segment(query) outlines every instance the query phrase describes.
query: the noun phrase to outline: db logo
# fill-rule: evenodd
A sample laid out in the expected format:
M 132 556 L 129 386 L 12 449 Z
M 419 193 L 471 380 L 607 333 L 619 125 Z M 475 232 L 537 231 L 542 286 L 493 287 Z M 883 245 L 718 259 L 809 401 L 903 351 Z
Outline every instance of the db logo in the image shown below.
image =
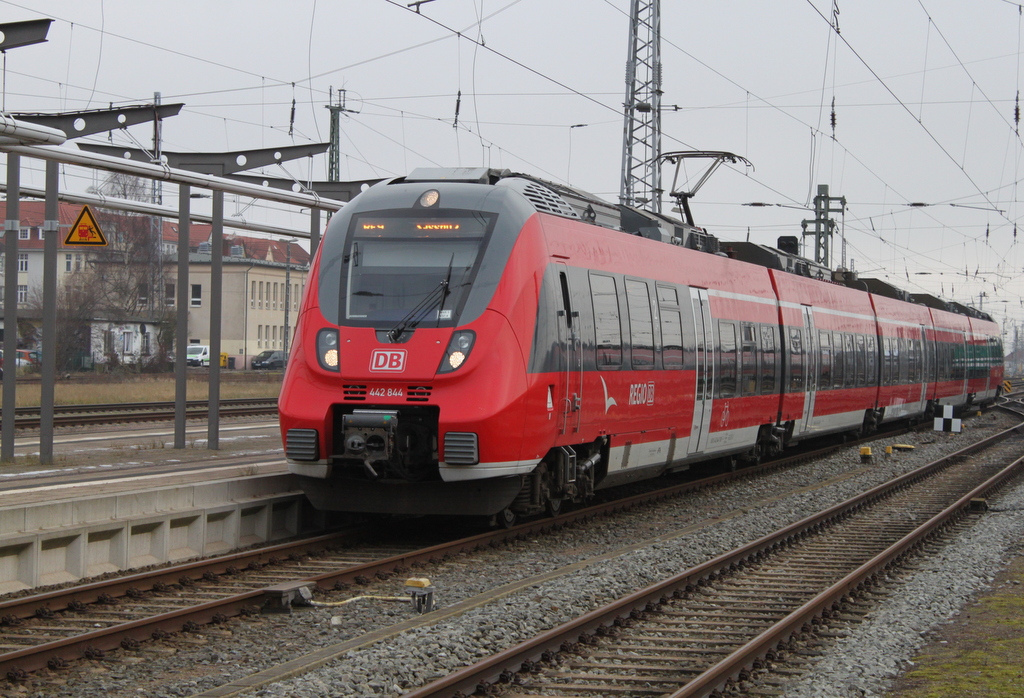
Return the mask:
M 370 371 L 387 372 L 400 372 L 404 371 L 407 351 L 403 349 L 374 349 L 371 355 Z

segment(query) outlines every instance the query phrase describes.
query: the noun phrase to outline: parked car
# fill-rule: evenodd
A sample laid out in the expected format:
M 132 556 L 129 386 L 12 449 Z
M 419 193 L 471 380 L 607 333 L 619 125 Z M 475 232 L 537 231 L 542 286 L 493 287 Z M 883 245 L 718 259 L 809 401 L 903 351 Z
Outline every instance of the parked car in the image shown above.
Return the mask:
M 287 355 L 282 351 L 267 350 L 260 353 L 252 360 L 252 369 L 283 369 L 287 363 Z
M 41 352 L 36 350 L 18 349 L 17 354 L 18 359 L 17 363 L 19 367 L 26 366 L 38 367 L 41 363 Z
M 210 367 L 210 347 L 207 345 L 188 345 L 186 353 L 186 366 L 195 366 Z
M 38 367 L 40 364 L 41 354 L 37 351 L 18 349 L 16 355 L 16 364 L 17 368 L 32 367 Z M 0 350 L 0 379 L 3 375 L 4 357 L 3 350 Z

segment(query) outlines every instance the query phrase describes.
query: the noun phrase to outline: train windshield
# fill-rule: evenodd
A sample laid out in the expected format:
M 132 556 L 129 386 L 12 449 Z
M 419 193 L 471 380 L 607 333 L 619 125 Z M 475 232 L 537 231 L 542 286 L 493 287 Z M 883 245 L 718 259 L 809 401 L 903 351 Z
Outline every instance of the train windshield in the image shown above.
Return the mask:
M 341 303 L 343 319 L 352 324 L 365 324 L 376 327 L 454 326 L 469 291 L 484 245 L 495 219 L 493 214 L 464 211 L 416 212 L 358 215 L 354 217 L 343 263 L 344 276 Z

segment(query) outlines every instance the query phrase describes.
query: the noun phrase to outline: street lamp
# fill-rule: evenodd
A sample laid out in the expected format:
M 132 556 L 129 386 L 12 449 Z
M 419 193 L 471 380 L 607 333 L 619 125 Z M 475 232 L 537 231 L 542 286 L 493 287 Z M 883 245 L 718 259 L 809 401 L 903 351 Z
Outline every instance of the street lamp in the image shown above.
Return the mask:
M 568 185 L 570 181 L 571 146 L 571 137 L 572 129 L 580 128 L 588 126 L 588 124 L 575 124 L 568 127 L 569 130 L 568 143 L 567 172 L 566 183 Z

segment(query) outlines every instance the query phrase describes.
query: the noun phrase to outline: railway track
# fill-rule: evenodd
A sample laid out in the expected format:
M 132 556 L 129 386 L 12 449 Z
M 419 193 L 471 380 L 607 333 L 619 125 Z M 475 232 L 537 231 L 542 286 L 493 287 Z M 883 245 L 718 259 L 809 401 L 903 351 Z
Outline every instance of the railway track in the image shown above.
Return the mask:
M 54 425 L 58 427 L 86 426 L 96 424 L 166 421 L 175 419 L 175 402 L 141 402 L 135 403 L 92 404 L 55 406 Z M 242 398 L 220 400 L 219 413 L 222 417 L 236 416 L 268 416 L 277 414 L 277 399 L 261 399 Z M 41 419 L 39 407 L 23 407 L 16 410 L 15 419 L 16 429 L 21 430 L 39 428 Z M 208 414 L 208 400 L 191 400 L 186 403 L 186 417 L 192 419 L 206 418 Z
M 322 589 L 341 588 L 408 573 L 416 567 L 466 552 L 556 530 L 570 524 L 721 485 L 734 480 L 754 477 L 827 455 L 841 446 L 830 446 L 777 461 L 617 499 L 542 520 L 529 522 L 509 529 L 490 531 L 466 538 L 452 534 L 447 541 L 436 538 L 425 547 L 393 546 L 386 549 L 370 546 L 358 551 L 343 549 L 379 532 L 380 524 L 351 527 L 339 533 L 223 557 L 213 558 L 60 590 L 0 602 L 0 674 L 18 680 L 41 667 L 61 668 L 74 659 L 96 657 L 117 647 L 137 647 L 139 643 L 256 611 L 266 599 L 265 588 L 282 583 L 309 582 Z
M 889 566 L 897 563 L 943 527 L 967 515 L 972 501 L 991 492 L 1024 469 L 1019 443 L 983 460 L 969 457 L 997 441 L 993 437 L 914 471 L 770 535 L 615 602 L 409 694 L 408 698 L 460 697 L 479 694 L 524 698 L 540 696 L 663 696 L 674 698 L 729 695 L 731 691 L 745 692 L 758 677 L 786 658 L 801 634 L 813 633 L 845 615 L 848 605 Z M 1013 428 L 1016 442 L 1023 427 Z

